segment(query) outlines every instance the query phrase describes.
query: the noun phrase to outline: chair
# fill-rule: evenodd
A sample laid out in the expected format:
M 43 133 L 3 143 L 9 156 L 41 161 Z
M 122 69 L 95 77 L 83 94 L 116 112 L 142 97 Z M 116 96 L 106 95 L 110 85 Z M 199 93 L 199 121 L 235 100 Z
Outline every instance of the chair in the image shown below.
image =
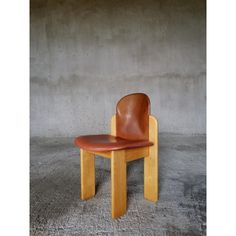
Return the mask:
M 148 95 L 141 93 L 133 93 L 135 94 L 130 94 L 120 99 L 116 107 L 116 114 L 112 116 L 111 123 L 111 135 L 92 135 L 80 136 L 75 139 L 75 145 L 80 147 L 81 169 L 81 200 L 87 200 L 95 195 L 95 154 L 106 158 L 111 159 L 111 205 L 112 218 L 120 217 L 126 213 L 127 195 L 127 184 L 126 167 L 128 162 L 142 158 L 144 158 L 144 198 L 153 202 L 158 201 L 158 125 L 157 121 L 150 113 L 150 101 Z

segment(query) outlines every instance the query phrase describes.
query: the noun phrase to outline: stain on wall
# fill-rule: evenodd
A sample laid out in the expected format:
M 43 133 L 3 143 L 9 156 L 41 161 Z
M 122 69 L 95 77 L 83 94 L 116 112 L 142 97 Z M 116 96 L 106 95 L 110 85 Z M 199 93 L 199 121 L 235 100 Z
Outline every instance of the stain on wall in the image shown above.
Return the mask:
M 205 42 L 206 38 L 205 15 L 205 1 L 199 0 L 181 0 L 177 1 L 169 0 L 98 0 L 69 0 L 65 1 L 55 0 L 31 0 L 30 19 L 30 75 L 31 93 L 30 91 L 31 136 L 74 136 L 80 134 L 105 133 L 110 130 L 110 119 L 115 110 L 115 103 L 124 95 L 134 92 L 144 92 L 150 96 L 152 113 L 158 118 L 161 132 L 197 134 L 206 133 L 206 61 Z

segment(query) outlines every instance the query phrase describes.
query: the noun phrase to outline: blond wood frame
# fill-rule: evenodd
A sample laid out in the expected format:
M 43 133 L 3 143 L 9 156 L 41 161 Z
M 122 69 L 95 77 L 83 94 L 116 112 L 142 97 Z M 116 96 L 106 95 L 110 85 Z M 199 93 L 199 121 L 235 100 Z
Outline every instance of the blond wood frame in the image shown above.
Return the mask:
M 127 162 L 139 159 L 144 157 L 144 198 L 151 201 L 156 202 L 158 199 L 158 123 L 155 117 L 150 115 L 149 118 L 149 140 L 155 144 L 149 147 L 145 147 L 113 151 L 101 152 L 92 152 L 81 149 L 81 199 L 84 200 L 91 198 L 95 195 L 95 162 L 94 158 L 96 154 L 97 155 L 107 158 L 111 159 L 111 176 L 112 214 L 112 218 L 116 218 L 121 216 L 126 213 L 127 191 L 126 168 Z M 116 136 L 116 115 L 113 115 L 111 121 L 111 134 Z

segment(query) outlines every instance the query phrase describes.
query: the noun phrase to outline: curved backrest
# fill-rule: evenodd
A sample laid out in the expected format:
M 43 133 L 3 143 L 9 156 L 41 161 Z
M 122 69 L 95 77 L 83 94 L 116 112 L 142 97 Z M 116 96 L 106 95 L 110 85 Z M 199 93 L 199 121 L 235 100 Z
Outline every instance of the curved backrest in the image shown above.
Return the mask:
M 146 94 L 142 93 L 133 93 L 135 94 L 130 94 L 120 99 L 116 107 L 116 136 L 127 139 L 132 140 L 149 140 L 149 122 L 150 106 L 150 102 L 149 98 Z

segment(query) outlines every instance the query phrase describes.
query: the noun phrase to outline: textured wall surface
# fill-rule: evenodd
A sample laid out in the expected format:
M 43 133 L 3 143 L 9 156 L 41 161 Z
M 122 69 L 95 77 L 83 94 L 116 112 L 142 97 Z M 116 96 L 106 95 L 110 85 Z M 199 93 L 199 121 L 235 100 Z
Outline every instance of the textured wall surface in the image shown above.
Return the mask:
M 79 134 L 104 133 L 109 130 L 110 117 L 115 111 L 115 103 L 121 96 L 134 92 L 143 92 L 149 94 L 152 105 L 152 112 L 159 120 L 161 132 L 198 134 L 205 133 L 206 125 L 206 109 L 205 105 L 206 95 L 205 42 L 205 1 L 200 0 L 158 1 L 145 0 L 141 1 L 121 0 L 82 1 L 76 0 L 58 1 L 32 0 L 31 5 L 31 102 L 31 136 L 74 136 Z

